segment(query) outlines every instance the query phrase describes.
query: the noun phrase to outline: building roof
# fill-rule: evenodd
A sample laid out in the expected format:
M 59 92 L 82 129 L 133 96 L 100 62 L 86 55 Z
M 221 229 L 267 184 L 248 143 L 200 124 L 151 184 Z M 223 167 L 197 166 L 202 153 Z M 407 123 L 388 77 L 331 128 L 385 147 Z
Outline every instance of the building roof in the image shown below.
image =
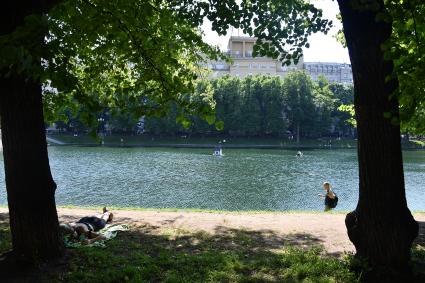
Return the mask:
M 304 64 L 309 65 L 334 65 L 347 66 L 351 66 L 351 64 L 347 63 L 331 62 L 304 62 Z
M 242 36 L 230 36 L 229 41 L 233 40 L 234 41 L 242 40 L 246 41 L 250 41 L 253 42 L 257 40 L 257 38 L 256 37 Z

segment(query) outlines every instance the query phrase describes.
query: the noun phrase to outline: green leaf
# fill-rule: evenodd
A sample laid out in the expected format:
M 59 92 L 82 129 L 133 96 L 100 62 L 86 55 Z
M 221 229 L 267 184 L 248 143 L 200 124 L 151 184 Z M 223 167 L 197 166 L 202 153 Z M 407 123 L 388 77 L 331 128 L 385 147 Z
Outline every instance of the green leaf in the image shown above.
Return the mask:
M 219 131 L 223 131 L 224 129 L 224 122 L 222 121 L 219 121 L 215 122 L 215 128 Z
M 206 114 L 205 119 L 209 125 L 212 125 L 215 121 L 216 117 L 215 119 L 215 115 L 207 115 Z

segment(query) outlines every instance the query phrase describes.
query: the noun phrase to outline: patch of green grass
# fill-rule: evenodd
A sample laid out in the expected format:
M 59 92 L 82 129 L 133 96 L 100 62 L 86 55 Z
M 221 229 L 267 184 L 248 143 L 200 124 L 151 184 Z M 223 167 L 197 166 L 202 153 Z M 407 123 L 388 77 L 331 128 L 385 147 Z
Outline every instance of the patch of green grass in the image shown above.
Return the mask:
M 11 243 L 11 236 L 9 226 L 5 224 L 0 224 L 0 254 L 8 251 L 12 248 Z
M 8 216 L 2 213 L 0 215 L 0 254 L 8 251 L 12 248 L 11 241 L 10 227 L 9 226 Z
M 411 259 L 412 257 L 412 262 L 414 273 L 419 274 L 425 281 L 425 246 L 423 242 L 421 244 L 417 244 L 413 247 L 412 252 Z
M 132 227 L 129 231 L 119 233 L 116 238 L 108 242 L 106 248 L 94 247 L 83 247 L 70 250 L 68 260 L 62 268 L 46 268 L 31 273 L 29 282 L 80 282 L 84 283 L 133 282 L 342 282 L 358 282 L 362 271 L 368 268 L 365 262 L 357 260 L 350 253 L 342 259 L 326 255 L 320 245 L 320 239 L 308 234 L 279 235 L 269 231 L 252 231 L 219 227 L 214 234 L 178 229 L 161 230 L 159 227 L 144 225 Z M 412 250 L 412 264 L 416 275 L 424 273 L 425 255 L 425 248 L 417 244 Z M 10 249 L 10 231 L 4 220 L 0 226 L 0 253 Z
M 69 268 L 61 274 L 57 274 L 49 278 L 50 281 L 77 282 L 356 282 L 356 278 L 344 261 L 332 257 L 324 256 L 320 248 L 302 249 L 288 243 L 277 235 L 231 229 L 224 229 L 213 235 L 203 232 L 196 233 L 177 229 L 175 231 L 155 232 L 144 230 L 135 230 L 121 233 L 116 239 L 109 242 L 107 249 L 97 248 L 81 248 L 76 250 L 69 263 Z M 304 238 L 299 234 L 293 240 L 298 237 Z

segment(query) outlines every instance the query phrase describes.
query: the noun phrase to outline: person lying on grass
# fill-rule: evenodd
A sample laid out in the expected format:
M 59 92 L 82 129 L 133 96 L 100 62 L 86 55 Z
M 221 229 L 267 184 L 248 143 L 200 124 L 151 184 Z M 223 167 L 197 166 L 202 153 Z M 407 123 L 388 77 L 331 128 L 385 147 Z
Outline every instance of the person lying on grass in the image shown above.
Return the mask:
M 91 244 L 97 241 L 104 240 L 104 237 L 96 232 L 104 228 L 106 224 L 111 222 L 113 218 L 113 214 L 104 207 L 103 209 L 103 213 L 95 216 L 88 216 L 82 218 L 76 222 L 68 223 L 64 223 L 60 224 L 60 230 L 64 237 L 68 237 L 72 239 L 80 241 L 83 245 Z

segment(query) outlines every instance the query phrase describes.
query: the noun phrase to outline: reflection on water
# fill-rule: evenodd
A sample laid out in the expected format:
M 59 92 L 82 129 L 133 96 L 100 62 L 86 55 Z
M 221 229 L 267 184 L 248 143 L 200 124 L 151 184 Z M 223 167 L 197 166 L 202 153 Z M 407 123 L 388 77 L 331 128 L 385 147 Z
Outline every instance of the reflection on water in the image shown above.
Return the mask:
M 323 204 L 317 195 L 322 192 L 321 184 L 326 180 L 331 182 L 339 197 L 338 209 L 343 210 L 353 209 L 357 202 L 358 176 L 356 154 L 356 150 L 319 150 L 305 151 L 303 157 L 297 159 L 295 151 L 281 150 L 225 149 L 225 157 L 214 157 L 208 149 L 124 148 L 62 147 L 49 147 L 52 172 L 58 186 L 56 198 L 58 204 L 89 205 L 195 208 L 232 210 L 315 210 L 323 209 Z M 407 194 L 409 205 L 412 210 L 425 210 L 424 182 L 425 178 L 425 151 L 410 151 L 404 153 L 404 163 Z M 4 184 L 3 167 L 1 177 L 0 203 L 6 203 Z

